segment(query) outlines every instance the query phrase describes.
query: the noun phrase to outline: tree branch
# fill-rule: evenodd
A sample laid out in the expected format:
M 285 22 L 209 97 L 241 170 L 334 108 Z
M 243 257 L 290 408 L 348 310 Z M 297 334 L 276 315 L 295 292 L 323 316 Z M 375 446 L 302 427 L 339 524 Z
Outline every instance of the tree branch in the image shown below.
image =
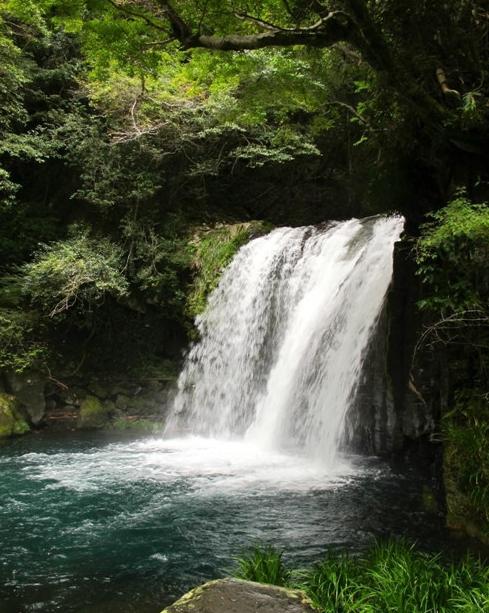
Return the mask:
M 337 42 L 345 39 L 345 28 L 337 28 L 322 32 L 294 31 L 281 31 L 248 35 L 206 36 L 202 35 L 183 42 L 184 48 L 205 48 L 215 50 L 229 51 L 254 50 L 262 48 L 275 46 L 286 47 L 300 45 L 323 48 L 331 46 Z
M 245 13 L 233 13 L 238 19 L 251 22 L 266 30 L 272 31 L 274 32 L 283 30 L 283 28 L 266 21 L 260 19 Z
M 169 0 L 157 0 L 157 2 L 162 8 L 171 25 L 175 37 L 182 42 L 191 39 L 194 35 L 190 27 L 173 7 Z
M 146 15 L 138 11 L 134 11 L 130 9 L 125 6 L 119 4 L 114 0 L 107 0 L 115 9 L 133 18 L 137 19 L 141 19 L 150 26 L 155 29 L 166 32 L 167 28 L 160 24 L 159 24 L 152 19 Z
M 288 47 L 286 46 L 304 45 L 314 47 L 328 47 L 340 41 L 349 39 L 353 24 L 347 15 L 341 12 L 332 12 L 311 26 L 294 29 L 284 29 L 254 17 L 241 14 L 239 18 L 244 18 L 252 21 L 267 31 L 255 34 L 233 34 L 220 36 L 214 35 L 204 35 L 193 31 L 190 27 L 167 0 L 157 0 L 169 20 L 174 34 L 184 49 L 203 48 L 214 50 L 230 51 L 251 50 L 275 46 Z
M 148 42 L 141 45 L 145 48 L 148 48 L 165 46 L 176 40 L 174 36 L 170 36 L 170 37 L 164 40 Z
M 448 80 L 444 69 L 440 67 L 436 71 L 436 77 L 441 90 L 444 95 L 452 100 L 456 99 L 457 103 L 461 98 L 460 92 L 454 89 L 450 88 L 448 84 Z

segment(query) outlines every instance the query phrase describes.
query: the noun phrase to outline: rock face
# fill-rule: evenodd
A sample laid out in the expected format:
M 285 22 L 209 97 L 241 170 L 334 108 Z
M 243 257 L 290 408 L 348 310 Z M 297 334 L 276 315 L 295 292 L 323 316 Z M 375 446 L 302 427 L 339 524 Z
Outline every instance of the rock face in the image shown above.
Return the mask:
M 0 438 L 4 438 L 23 434 L 29 431 L 29 427 L 26 421 L 20 412 L 18 404 L 14 396 L 2 393 L 0 396 Z
M 362 453 L 385 455 L 396 454 L 429 439 L 434 429 L 436 408 L 431 399 L 433 363 L 425 364 L 419 359 L 413 365 L 413 356 L 422 325 L 421 317 L 416 305 L 419 295 L 419 283 L 415 275 L 415 267 L 410 253 L 411 245 L 401 242 L 395 246 L 393 280 L 385 305 L 366 355 L 362 382 L 359 387 L 355 404 L 347 418 L 346 446 Z
M 303 592 L 270 585 L 266 585 L 233 579 L 223 579 L 207 583 L 189 592 L 178 601 L 166 609 L 161 613 L 298 613 L 313 613 L 313 608 Z
M 15 396 L 27 414 L 30 421 L 34 426 L 39 425 L 45 416 L 46 406 L 44 391 L 45 385 L 45 378 L 42 374 L 32 371 L 26 371 L 21 374 L 13 373 L 4 373 L 7 384 L 7 390 Z

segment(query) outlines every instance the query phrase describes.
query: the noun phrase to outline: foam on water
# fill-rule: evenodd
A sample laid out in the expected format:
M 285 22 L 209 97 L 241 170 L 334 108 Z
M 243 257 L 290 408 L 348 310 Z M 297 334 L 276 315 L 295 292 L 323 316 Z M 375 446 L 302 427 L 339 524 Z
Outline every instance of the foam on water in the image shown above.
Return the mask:
M 412 513 L 418 503 L 419 475 L 408 481 L 377 460 L 365 458 L 350 461 L 356 468 L 347 466 L 334 472 L 308 459 L 277 451 L 268 451 L 246 442 L 226 441 L 196 437 L 177 439 L 108 440 L 105 436 L 64 435 L 58 438 L 31 437 L 12 442 L 3 448 L 0 487 L 0 599 L 2 612 L 33 611 L 92 611 L 112 613 L 133 610 L 144 613 L 160 610 L 191 586 L 226 573 L 233 565 L 233 558 L 255 543 L 267 543 L 286 551 L 293 566 L 307 565 L 322 557 L 327 549 L 360 551 L 376 535 L 427 531 L 433 528 L 423 512 Z
M 159 439 L 155 438 L 129 443 L 113 443 L 104 447 L 82 452 L 60 453 L 54 455 L 33 453 L 23 455 L 18 460 L 29 479 L 43 481 L 48 489 L 64 488 L 68 490 L 102 492 L 109 485 L 145 481 L 171 484 L 183 479 L 186 483 L 185 495 L 189 495 L 189 490 L 200 495 L 221 490 L 274 489 L 284 491 L 305 491 L 316 488 L 326 488 L 331 484 L 338 484 L 344 481 L 353 469 L 345 463 L 338 464 L 336 472 L 325 471 L 323 467 L 301 457 L 265 450 L 247 442 L 227 441 L 192 436 L 178 439 Z

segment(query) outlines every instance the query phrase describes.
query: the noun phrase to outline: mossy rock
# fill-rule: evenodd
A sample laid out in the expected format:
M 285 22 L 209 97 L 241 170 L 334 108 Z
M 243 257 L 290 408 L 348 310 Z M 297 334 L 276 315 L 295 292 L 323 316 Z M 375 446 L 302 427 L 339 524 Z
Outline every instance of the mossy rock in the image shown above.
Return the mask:
M 89 395 L 85 398 L 81 404 L 79 418 L 76 426 L 81 429 L 96 429 L 105 427 L 109 424 L 112 409 L 111 405 L 101 402 L 97 397 Z
M 165 609 L 162 613 L 254 613 L 261 611 L 268 613 L 313 613 L 314 610 L 310 602 L 302 591 L 234 579 L 223 579 L 209 582 L 189 592 L 174 604 Z
M 18 403 L 15 397 L 7 394 L 2 393 L 0 396 L 0 438 L 3 438 L 25 434 L 31 429 L 19 410 Z
M 242 246 L 251 240 L 268 233 L 274 228 L 271 224 L 261 221 L 252 221 L 236 224 L 220 225 L 197 234 L 193 239 L 194 252 L 193 267 L 195 271 L 194 279 L 187 300 L 186 310 L 189 316 L 194 317 L 200 314 L 205 309 L 208 295 L 217 287 L 222 273 Z
M 124 432 L 137 432 L 143 434 L 161 434 L 164 430 L 164 422 L 148 419 L 136 419 L 118 418 L 112 422 L 111 426 L 114 430 Z

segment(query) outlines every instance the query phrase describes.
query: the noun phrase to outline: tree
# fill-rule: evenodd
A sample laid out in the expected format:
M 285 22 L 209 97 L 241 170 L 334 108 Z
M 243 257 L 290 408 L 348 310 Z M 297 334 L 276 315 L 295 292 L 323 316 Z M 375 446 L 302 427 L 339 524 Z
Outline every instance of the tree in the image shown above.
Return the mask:
M 366 0 L 269 0 L 265 2 L 202 0 L 143 0 L 87 0 L 69 8 L 69 3 L 62 0 L 54 3 L 59 14 L 82 20 L 90 32 L 113 38 L 112 47 L 127 55 L 141 54 L 151 59 L 155 49 L 177 44 L 182 50 L 201 48 L 216 51 L 244 51 L 270 47 L 291 47 L 300 46 L 328 48 L 334 45 L 346 45 L 359 52 L 363 60 L 384 76 L 384 83 L 409 105 L 424 123 L 440 128 L 442 122 L 454 117 L 453 107 L 470 104 L 482 108 L 486 100 L 481 88 L 481 79 L 484 75 L 484 62 L 488 56 L 487 34 L 489 23 L 489 15 L 482 0 L 439 0 L 413 3 L 406 0 L 386 0 L 382 2 Z M 53 6 L 52 0 L 43 1 Z
M 426 200 L 440 205 L 449 200 L 457 186 L 467 187 L 470 195 L 474 185 L 482 185 L 487 178 L 485 155 L 489 123 L 489 88 L 486 68 L 489 64 L 489 14 L 483 0 L 382 0 L 226 0 L 80 0 L 74 3 L 66 0 L 40 0 L 35 3 L 37 15 L 80 36 L 93 78 L 105 83 L 116 70 L 140 81 L 140 93 L 127 111 L 129 123 L 147 95 L 150 79 L 160 79 L 159 92 L 176 64 L 201 66 L 213 70 L 216 65 L 229 63 L 230 57 L 236 60 L 266 51 L 273 55 L 286 51 L 299 58 L 307 50 L 318 53 L 328 64 L 329 73 L 334 72 L 333 62 L 351 66 L 350 75 L 366 84 L 354 98 L 335 100 L 331 104 L 347 104 L 347 120 L 359 122 L 368 128 L 368 137 L 385 134 L 384 143 L 391 143 L 394 156 L 398 150 L 418 165 L 417 175 L 428 185 Z M 265 83 L 263 88 L 272 88 L 267 99 L 288 97 L 283 90 L 275 92 L 273 84 Z M 2 6 L 13 13 L 19 10 L 19 0 L 4 0 Z M 219 58 L 214 64 L 201 60 L 207 53 Z M 418 203 L 412 206 L 422 213 L 427 207 Z M 345 83 L 345 88 L 355 90 L 356 85 Z

